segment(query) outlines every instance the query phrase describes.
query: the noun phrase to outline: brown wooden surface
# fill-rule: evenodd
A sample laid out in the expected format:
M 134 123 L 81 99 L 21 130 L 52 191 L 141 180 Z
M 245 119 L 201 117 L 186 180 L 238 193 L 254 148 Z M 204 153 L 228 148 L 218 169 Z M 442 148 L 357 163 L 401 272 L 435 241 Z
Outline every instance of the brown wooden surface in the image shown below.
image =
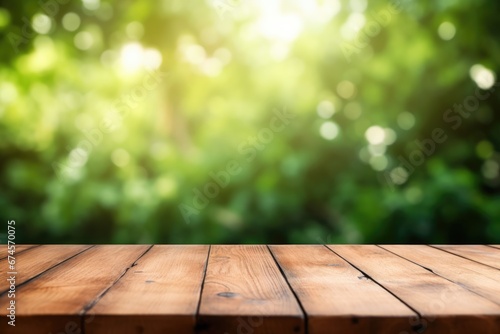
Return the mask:
M 231 246 L 211 246 L 209 260 L 200 304 L 198 329 L 203 333 L 236 333 L 238 329 L 245 327 L 253 333 L 304 333 L 304 327 L 303 314 L 298 303 L 276 264 L 267 247 L 262 245 L 243 246 L 237 245 Z
M 95 318 L 87 325 L 87 331 L 93 333 L 100 333 L 117 334 L 126 333 L 128 329 L 135 328 L 140 333 L 185 333 L 193 329 L 195 325 L 195 320 L 208 253 L 209 246 L 162 246 L 154 247 L 137 261 L 137 265 L 130 269 L 97 303 L 89 312 L 93 314 Z
M 16 327 L 8 326 L 7 307 L 9 300 L 5 276 L 0 277 L 0 333 L 53 333 L 117 334 L 162 333 L 182 334 L 215 333 L 229 334 L 332 333 L 391 333 L 398 334 L 421 333 L 500 333 L 500 271 L 498 267 L 499 249 L 491 245 L 458 246 L 454 245 L 326 245 L 288 245 L 284 246 L 246 245 L 207 246 L 199 245 L 107 245 L 101 246 L 79 245 L 59 245 L 31 246 L 17 245 L 16 250 Z M 0 261 L 2 276 L 8 271 L 6 258 Z
M 495 334 L 500 327 L 500 307 L 496 304 L 426 269 L 380 247 L 371 245 L 351 246 L 330 245 L 328 247 L 390 291 L 417 312 L 421 317 L 412 321 L 414 328 L 418 331 L 425 330 L 426 333 L 471 333 L 478 332 Z
M 382 247 L 409 260 L 433 271 L 433 273 L 443 277 L 483 297 L 500 305 L 500 271 L 497 269 L 448 253 L 427 246 L 415 245 L 406 246 L 402 245 L 387 245 Z
M 269 246 L 301 303 L 308 316 L 308 333 L 317 334 L 388 332 L 398 333 L 405 330 L 411 330 L 408 319 L 417 316 L 415 312 L 337 255 L 324 246 Z
M 39 246 L 37 245 L 15 245 L 15 249 L 14 256 L 19 255 L 23 252 L 31 248 Z M 7 257 L 11 253 L 8 253 L 8 249 L 6 245 L 1 245 L 4 246 L 0 248 L 0 260 L 2 260 Z
M 479 263 L 485 264 L 495 268 L 500 269 L 500 251 L 484 245 L 469 245 L 465 246 L 461 245 L 434 245 L 432 246 L 459 256 L 475 261 Z
M 92 246 L 74 245 L 46 245 L 48 246 L 43 246 L 31 248 L 15 256 L 17 277 L 16 278 L 16 285 L 18 286 L 51 268 L 62 263 L 66 260 L 90 248 Z M 0 280 L 0 295 L 9 289 L 7 280 Z M 0 268 L 8 268 L 7 258 L 0 260 Z
M 34 280 L 19 287 L 16 292 L 16 303 L 18 307 L 16 311 L 16 324 L 15 328 L 8 326 L 7 321 L 0 322 L 0 333 L 48 333 L 53 332 L 57 333 L 64 332 L 67 325 L 72 327 L 81 325 L 81 319 L 80 314 L 84 312 L 88 306 L 118 280 L 123 274 L 150 246 L 110 246 L 96 246 L 78 255 L 58 266 L 47 271 Z M 0 314 L 6 319 L 7 306 L 10 301 L 7 294 L 2 294 L 0 298 Z

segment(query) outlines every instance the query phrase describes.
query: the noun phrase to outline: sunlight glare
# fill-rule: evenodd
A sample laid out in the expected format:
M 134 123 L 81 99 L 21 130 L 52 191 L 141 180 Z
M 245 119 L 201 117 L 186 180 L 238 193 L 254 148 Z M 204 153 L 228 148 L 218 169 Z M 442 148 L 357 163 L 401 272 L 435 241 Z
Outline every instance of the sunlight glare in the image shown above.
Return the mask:
M 121 63 L 124 69 L 131 72 L 134 72 L 140 69 L 143 64 L 144 60 L 144 50 L 141 44 L 135 42 L 129 43 L 124 45 L 121 50 Z

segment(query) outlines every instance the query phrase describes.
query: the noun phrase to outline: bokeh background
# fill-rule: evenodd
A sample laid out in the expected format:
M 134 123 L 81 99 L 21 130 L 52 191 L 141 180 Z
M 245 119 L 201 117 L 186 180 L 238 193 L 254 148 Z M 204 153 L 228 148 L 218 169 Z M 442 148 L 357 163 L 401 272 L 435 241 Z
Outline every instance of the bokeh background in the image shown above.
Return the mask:
M 380 0 L 279 1 L 221 0 L 210 1 L 46 0 L 39 1 L 0 1 L 0 211 L 3 220 L 16 220 L 17 243 L 500 243 L 499 115 L 500 89 L 496 84 L 500 55 L 499 2 L 495 0 L 384 1 Z M 437 127 L 447 139 L 435 145 L 433 154 L 425 154 L 415 141 L 428 142 Z M 472 111 L 463 114 L 453 111 L 454 104 L 467 103 Z M 215 184 L 212 175 L 219 175 L 224 188 Z M 476 103 L 475 95 L 488 96 Z M 270 131 L 271 121 L 280 128 Z M 401 157 L 413 165 L 403 166 Z M 6 226 L 0 238 L 6 241 Z M 272 119 L 281 114 L 281 122 Z

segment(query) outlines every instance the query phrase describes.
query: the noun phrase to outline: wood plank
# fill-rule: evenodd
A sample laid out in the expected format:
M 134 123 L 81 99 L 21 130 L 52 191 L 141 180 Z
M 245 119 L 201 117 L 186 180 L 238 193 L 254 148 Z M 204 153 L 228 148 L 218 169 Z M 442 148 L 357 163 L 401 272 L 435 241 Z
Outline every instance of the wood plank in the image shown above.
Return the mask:
M 73 256 L 91 247 L 88 245 L 46 245 L 48 246 L 43 246 L 32 248 L 18 255 L 15 255 L 16 263 L 16 286 L 20 285 Z M 0 280 L 0 295 L 9 289 L 9 284 L 7 280 Z M 0 261 L 0 268 L 8 268 L 8 259 L 5 259 Z
M 425 245 L 385 245 L 380 247 L 382 247 L 420 265 L 430 269 L 436 274 L 444 277 L 496 303 L 500 306 L 500 271 L 496 269 L 472 261 Z
M 150 246 L 123 245 L 104 245 L 94 247 L 78 255 L 58 266 L 47 271 L 35 279 L 19 287 L 16 292 L 16 327 L 9 326 L 6 321 L 0 321 L 0 333 L 54 333 L 67 332 L 69 327 L 74 333 L 81 329 L 82 315 L 85 310 L 92 302 L 113 285 L 116 281 Z M 5 319 L 9 302 L 8 295 L 4 294 L 0 298 L 0 316 Z
M 494 248 L 500 249 L 500 245 L 487 245 Z
M 206 264 L 208 257 L 209 246 L 200 246 L 161 245 L 155 246 L 137 261 L 137 265 L 127 272 L 97 303 L 90 311 L 95 318 L 86 327 L 86 333 L 100 334 L 152 333 L 190 333 L 194 332 L 197 311 Z
M 211 247 L 210 253 L 200 306 L 197 327 L 199 333 L 251 333 L 255 334 L 266 333 L 270 334 L 281 333 L 304 333 L 304 316 L 298 303 L 267 247 L 263 245 L 220 245 Z
M 377 246 L 367 245 L 328 245 L 329 248 L 365 273 L 395 295 L 420 314 L 423 318 L 420 323 L 414 322 L 415 329 L 426 333 L 497 333 L 500 326 L 500 307 L 496 304 L 413 263 Z
M 490 247 L 483 245 L 432 245 L 432 246 L 446 251 L 474 261 L 488 265 L 495 268 L 500 269 L 500 250 Z
M 14 256 L 16 256 L 25 251 L 32 248 L 37 247 L 39 246 L 37 245 L 27 245 L 21 244 L 19 245 L 15 245 L 15 251 Z M 9 254 L 8 253 L 8 247 L 5 243 L 5 245 L 1 245 L 0 250 L 0 260 L 6 259 Z
M 270 246 L 271 250 L 306 312 L 308 320 L 308 333 L 313 334 L 376 333 L 390 333 L 411 332 L 410 320 L 418 315 L 395 297 L 364 275 L 341 258 L 322 245 L 288 245 L 284 246 Z

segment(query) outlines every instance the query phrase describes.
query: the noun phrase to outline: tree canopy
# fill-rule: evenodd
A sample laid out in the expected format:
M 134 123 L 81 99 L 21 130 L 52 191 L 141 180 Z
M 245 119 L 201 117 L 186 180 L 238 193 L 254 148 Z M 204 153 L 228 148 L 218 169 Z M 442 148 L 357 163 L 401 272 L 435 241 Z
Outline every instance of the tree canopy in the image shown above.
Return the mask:
M 372 243 L 500 243 L 500 159 L 499 86 L 497 80 L 500 56 L 499 1 L 489 0 L 384 1 L 380 0 L 271 1 L 217 0 L 212 1 L 46 0 L 39 1 L 0 1 L 0 210 L 3 218 L 16 220 L 18 242 L 81 243 Z

